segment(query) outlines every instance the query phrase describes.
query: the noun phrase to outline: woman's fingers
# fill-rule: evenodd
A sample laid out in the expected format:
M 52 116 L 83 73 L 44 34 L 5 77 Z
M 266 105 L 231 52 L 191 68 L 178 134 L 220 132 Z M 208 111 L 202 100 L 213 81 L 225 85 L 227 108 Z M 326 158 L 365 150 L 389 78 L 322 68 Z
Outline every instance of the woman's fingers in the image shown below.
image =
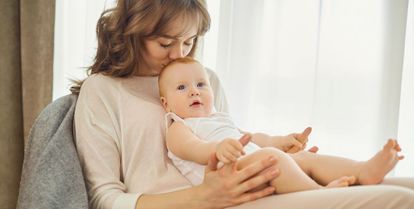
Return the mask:
M 240 143 L 244 146 L 249 142 L 250 142 L 252 136 L 249 134 L 244 134 L 239 140 Z
M 302 133 L 298 134 L 294 134 L 295 139 L 299 140 L 302 143 L 306 143 L 308 140 L 308 138 L 312 130 L 312 128 L 311 127 L 307 127 Z
M 301 136 L 302 134 L 302 136 L 307 138 L 310 134 L 312 130 L 312 128 L 311 127 L 307 127 L 302 133 Z
M 275 189 L 271 187 L 269 187 L 252 192 L 250 191 L 260 186 L 266 184 L 271 180 L 277 177 L 279 171 L 275 168 L 276 158 L 272 157 L 258 161 L 241 170 L 237 170 L 237 161 L 232 163 L 225 164 L 217 170 L 218 161 L 216 154 L 212 154 L 206 167 L 205 172 L 205 176 L 203 184 L 206 189 L 203 191 L 211 191 L 211 198 L 221 203 L 219 208 L 223 208 L 250 201 L 255 200 L 268 195 L 274 193 Z
M 319 149 L 317 146 L 314 146 L 310 148 L 309 147 L 308 152 L 317 153 Z
M 303 145 L 301 142 L 294 140 L 292 143 L 294 147 L 297 147 L 300 151 L 302 149 Z
M 248 185 L 241 188 L 241 193 L 243 193 L 249 190 L 254 188 L 255 187 L 249 188 L 248 189 L 249 186 L 253 186 L 257 184 L 262 184 L 270 180 L 278 175 L 276 170 L 275 172 L 273 168 L 270 171 L 259 174 L 261 172 L 275 165 L 277 161 L 275 157 L 270 157 L 265 159 L 258 162 L 256 162 L 244 168 L 238 172 L 238 174 L 235 179 L 236 182 L 250 182 L 247 184 Z M 252 178 L 252 177 L 256 175 L 258 175 L 256 177 Z
M 244 182 L 240 185 L 240 192 L 243 193 L 247 191 L 251 190 L 258 187 L 271 180 L 275 178 L 280 174 L 279 170 L 273 167 L 270 168 L 269 168 L 264 172 L 263 172 L 259 175 L 255 176 Z
M 294 146 L 293 146 L 288 150 L 285 152 L 290 153 L 295 153 L 300 151 L 301 149 L 301 148 Z
M 206 174 L 208 172 L 216 171 L 217 170 L 217 166 L 219 161 L 217 157 L 215 152 L 211 154 L 206 167 L 205 170 Z

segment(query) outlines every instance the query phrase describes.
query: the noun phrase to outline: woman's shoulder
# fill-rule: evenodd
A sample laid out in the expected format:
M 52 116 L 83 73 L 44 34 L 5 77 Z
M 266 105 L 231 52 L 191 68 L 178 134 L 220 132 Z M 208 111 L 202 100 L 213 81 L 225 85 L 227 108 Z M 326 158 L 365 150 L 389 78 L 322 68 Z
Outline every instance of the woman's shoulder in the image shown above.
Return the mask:
M 87 86 L 102 86 L 102 87 L 115 84 L 117 83 L 117 79 L 110 76 L 109 76 L 99 73 L 95 74 L 93 74 L 86 78 L 83 84 L 82 83 L 82 87 Z
M 108 76 L 99 73 L 97 74 L 93 74 L 86 78 L 82 84 L 80 91 L 79 98 L 81 100 L 83 99 L 88 101 L 95 100 L 102 100 L 111 99 L 112 97 L 116 97 L 116 95 L 119 95 L 118 92 L 119 87 L 120 83 L 119 79 Z
M 118 89 L 118 88 L 120 84 L 120 78 L 116 78 L 102 74 L 99 73 L 91 75 L 85 79 L 81 87 L 81 92 L 90 92 L 94 93 L 99 92 L 103 92 L 108 93 Z

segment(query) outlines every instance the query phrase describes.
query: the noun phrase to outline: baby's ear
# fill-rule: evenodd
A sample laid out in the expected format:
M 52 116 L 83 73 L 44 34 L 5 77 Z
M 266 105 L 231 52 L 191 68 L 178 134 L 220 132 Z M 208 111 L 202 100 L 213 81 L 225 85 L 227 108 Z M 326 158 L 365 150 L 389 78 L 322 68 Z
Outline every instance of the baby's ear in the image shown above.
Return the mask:
M 168 106 L 167 101 L 165 97 L 160 97 L 160 100 L 162 105 L 164 109 L 168 112 Z

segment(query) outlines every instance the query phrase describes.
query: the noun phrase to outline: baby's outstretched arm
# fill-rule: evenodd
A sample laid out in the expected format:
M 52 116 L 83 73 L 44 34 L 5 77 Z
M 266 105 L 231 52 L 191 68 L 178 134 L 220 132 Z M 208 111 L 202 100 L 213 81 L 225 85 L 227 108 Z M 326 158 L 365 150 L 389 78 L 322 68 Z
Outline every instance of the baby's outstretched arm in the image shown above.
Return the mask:
M 204 141 L 199 138 L 186 126 L 180 122 L 174 122 L 168 129 L 166 136 L 166 144 L 168 149 L 178 157 L 184 160 L 192 161 L 203 165 L 207 165 L 209 159 L 211 154 L 216 151 L 216 148 L 219 142 L 217 141 L 212 142 L 208 142 Z
M 308 140 L 308 137 L 311 131 L 311 127 L 307 127 L 302 133 L 295 133 L 284 136 L 270 136 L 266 134 L 261 133 L 257 133 L 253 134 L 252 141 L 261 147 L 274 147 L 279 149 L 285 152 L 296 152 L 304 149 Z

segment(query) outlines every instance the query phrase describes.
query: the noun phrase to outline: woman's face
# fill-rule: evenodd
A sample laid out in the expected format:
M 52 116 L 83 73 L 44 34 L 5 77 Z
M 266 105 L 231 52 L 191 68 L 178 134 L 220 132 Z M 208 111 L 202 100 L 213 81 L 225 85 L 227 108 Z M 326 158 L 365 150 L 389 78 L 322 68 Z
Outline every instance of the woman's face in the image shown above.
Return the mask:
M 197 25 L 193 24 L 190 28 L 186 25 L 179 21 L 174 21 L 170 27 L 171 29 L 168 33 L 158 37 L 149 38 L 144 41 L 146 50 L 143 54 L 143 66 L 141 64 L 137 74 L 141 76 L 157 76 L 161 71 L 161 69 L 173 60 L 178 58 L 187 56 L 190 52 L 193 46 L 195 38 L 197 37 Z M 179 36 L 176 35 L 183 34 Z

